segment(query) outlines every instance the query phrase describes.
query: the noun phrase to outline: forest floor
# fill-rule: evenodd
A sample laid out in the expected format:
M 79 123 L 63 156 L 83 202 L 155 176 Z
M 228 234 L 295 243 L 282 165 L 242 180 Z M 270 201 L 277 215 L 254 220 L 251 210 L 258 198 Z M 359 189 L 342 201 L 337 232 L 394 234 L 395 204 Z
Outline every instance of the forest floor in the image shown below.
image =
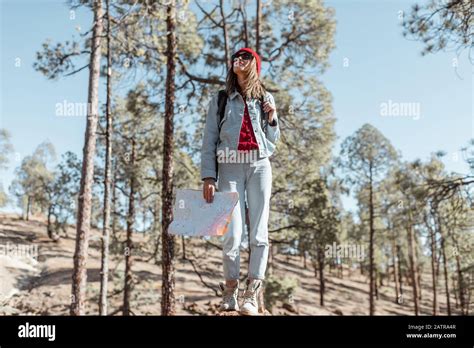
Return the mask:
M 71 295 L 71 280 L 76 232 L 72 226 L 68 230 L 68 237 L 62 236 L 58 243 L 47 237 L 45 221 L 34 218 L 26 222 L 14 215 L 0 214 L 0 248 L 0 278 L 0 315 L 68 315 Z M 342 278 L 337 277 L 335 272 L 326 274 L 325 307 L 319 306 L 319 281 L 310 265 L 305 269 L 301 258 L 296 256 L 276 255 L 272 271 L 275 276 L 296 278 L 299 285 L 296 289 L 290 305 L 277 302 L 270 313 L 274 315 L 368 315 L 368 279 L 354 269 L 349 277 L 349 270 L 345 268 Z M 181 250 L 177 251 L 175 267 L 177 315 L 216 315 L 220 299 L 217 295 L 218 284 L 222 275 L 221 250 L 202 239 L 187 239 L 186 254 L 193 261 L 183 260 Z M 149 236 L 137 233 L 133 237 L 136 248 L 133 260 L 134 287 L 132 291 L 131 306 L 134 315 L 160 315 L 161 267 L 145 249 L 153 250 L 153 246 Z M 98 306 L 100 271 L 100 231 L 93 230 L 90 242 L 87 276 L 87 291 L 86 314 L 98 315 Z M 413 315 L 411 288 L 405 284 L 403 289 L 404 299 L 401 304 L 395 303 L 394 283 L 387 282 L 379 288 L 379 297 L 376 301 L 376 315 Z M 113 254 L 110 261 L 109 314 L 120 315 L 120 307 L 123 301 L 124 255 Z M 421 315 L 432 314 L 432 302 L 431 279 L 429 272 L 425 270 L 422 277 Z M 19 245 L 37 248 L 38 257 L 18 257 L 4 252 L 6 248 Z M 446 315 L 446 297 L 443 289 L 445 284 L 440 280 L 438 286 L 439 314 Z M 241 262 L 244 267 L 247 261 L 247 253 L 242 253 Z M 453 296 L 451 302 L 454 314 L 458 314 Z M 176 238 L 177 245 L 181 245 L 181 238 Z M 245 266 L 241 272 L 245 275 Z

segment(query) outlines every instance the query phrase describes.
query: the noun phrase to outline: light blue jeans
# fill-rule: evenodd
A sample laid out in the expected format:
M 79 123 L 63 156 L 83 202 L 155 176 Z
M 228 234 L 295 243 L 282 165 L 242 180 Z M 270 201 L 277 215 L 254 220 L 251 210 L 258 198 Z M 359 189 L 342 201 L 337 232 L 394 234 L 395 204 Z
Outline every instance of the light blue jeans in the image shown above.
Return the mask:
M 272 167 L 268 157 L 261 158 L 258 154 L 255 161 L 242 161 L 238 163 L 218 163 L 219 173 L 217 188 L 218 192 L 239 192 L 239 200 L 233 211 L 228 231 L 223 237 L 223 267 L 225 280 L 236 280 L 240 278 L 240 249 L 242 238 L 245 232 L 245 198 L 247 201 L 250 226 L 250 260 L 248 277 L 254 279 L 264 279 L 267 264 L 269 247 L 268 236 L 268 226 L 272 180 Z

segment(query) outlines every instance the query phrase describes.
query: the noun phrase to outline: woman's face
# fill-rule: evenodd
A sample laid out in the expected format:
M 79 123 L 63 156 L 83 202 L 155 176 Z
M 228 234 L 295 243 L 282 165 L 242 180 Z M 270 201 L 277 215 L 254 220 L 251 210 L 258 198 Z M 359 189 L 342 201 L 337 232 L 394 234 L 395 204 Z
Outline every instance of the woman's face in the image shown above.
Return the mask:
M 232 60 L 234 73 L 238 75 L 240 74 L 247 73 L 251 65 L 251 62 L 253 58 L 252 54 L 251 54 L 247 52 L 240 52 L 240 53 L 233 55 Z

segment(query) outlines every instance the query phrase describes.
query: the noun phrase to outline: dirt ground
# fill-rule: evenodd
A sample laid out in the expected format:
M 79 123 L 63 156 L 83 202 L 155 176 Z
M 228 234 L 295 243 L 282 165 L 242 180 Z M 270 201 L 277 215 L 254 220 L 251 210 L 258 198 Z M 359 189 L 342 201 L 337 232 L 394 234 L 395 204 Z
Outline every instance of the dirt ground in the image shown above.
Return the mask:
M 38 219 L 24 221 L 15 216 L 2 214 L 0 218 L 0 246 L 25 245 L 38 249 L 37 257 L 0 254 L 0 315 L 69 315 L 75 231 L 72 227 L 68 230 L 68 237 L 63 237 L 57 243 L 47 237 L 45 223 Z M 273 262 L 273 272 L 276 276 L 297 278 L 299 285 L 290 303 L 284 304 L 278 302 L 268 314 L 279 315 L 368 315 L 368 281 L 357 269 L 350 273 L 345 269 L 342 279 L 336 276 L 336 272 L 327 275 L 324 307 L 319 306 L 319 282 L 311 268 L 305 269 L 301 257 L 278 255 Z M 180 247 L 177 251 L 175 267 L 177 315 L 216 315 L 220 300 L 217 294 L 218 284 L 221 280 L 222 268 L 219 249 L 202 239 L 187 239 L 186 251 L 190 260 L 183 260 Z M 137 234 L 133 236 L 137 251 L 133 259 L 134 284 L 131 307 L 134 315 L 160 315 L 161 278 L 161 267 L 151 255 L 153 241 L 150 236 Z M 100 231 L 93 230 L 90 243 L 87 278 L 87 314 L 96 315 L 98 311 L 100 268 Z M 379 290 L 379 297 L 376 301 L 376 315 L 412 315 L 411 287 L 404 287 L 404 301 L 396 304 L 393 283 L 387 282 Z M 123 298 L 124 264 L 123 256 L 116 254 L 111 257 L 109 291 L 109 314 L 119 315 Z M 422 280 L 421 314 L 430 315 L 432 310 L 432 298 L 429 273 L 425 270 Z M 438 297 L 440 315 L 446 314 L 446 299 L 440 281 Z M 247 254 L 243 253 L 241 259 L 244 275 Z M 455 297 L 450 300 L 454 308 Z M 181 245 L 181 240 L 177 238 L 177 245 Z

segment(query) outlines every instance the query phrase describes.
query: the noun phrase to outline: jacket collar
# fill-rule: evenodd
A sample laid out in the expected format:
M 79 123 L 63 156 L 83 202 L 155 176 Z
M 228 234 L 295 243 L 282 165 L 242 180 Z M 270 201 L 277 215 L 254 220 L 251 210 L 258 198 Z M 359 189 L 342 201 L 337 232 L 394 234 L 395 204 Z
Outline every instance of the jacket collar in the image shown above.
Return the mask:
M 237 90 L 234 90 L 229 97 L 231 99 L 232 99 L 239 95 L 239 92 L 235 91 Z

